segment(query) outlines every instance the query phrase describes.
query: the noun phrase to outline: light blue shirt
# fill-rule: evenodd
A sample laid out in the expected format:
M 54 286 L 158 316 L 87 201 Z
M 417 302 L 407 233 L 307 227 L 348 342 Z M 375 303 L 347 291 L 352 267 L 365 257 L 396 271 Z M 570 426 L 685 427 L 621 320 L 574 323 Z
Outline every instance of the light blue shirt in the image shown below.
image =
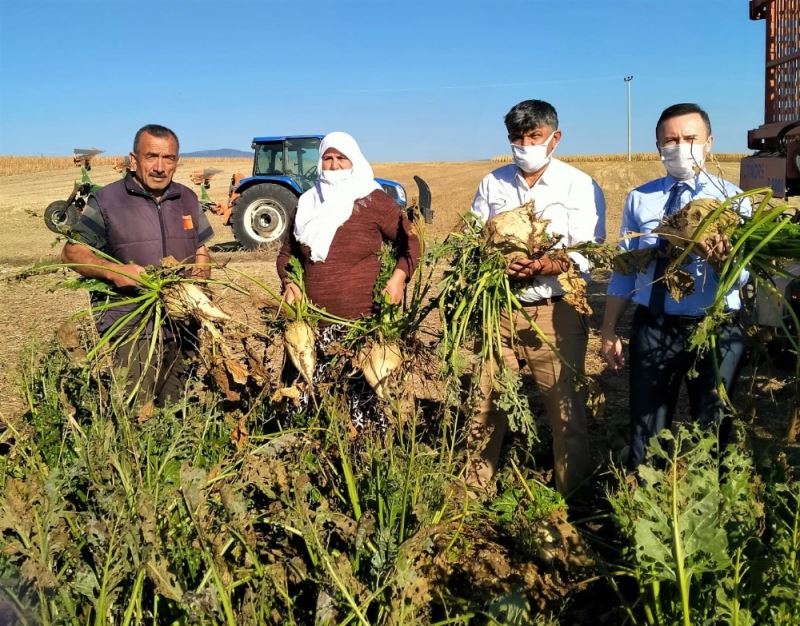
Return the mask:
M 649 248 L 658 246 L 659 237 L 651 233 L 662 221 L 671 188 L 678 181 L 670 176 L 648 182 L 628 193 L 623 211 L 620 233 L 621 237 L 620 248 L 625 251 Z M 693 276 L 695 287 L 693 293 L 677 302 L 667 293 L 664 308 L 666 314 L 673 315 L 702 316 L 713 303 L 718 285 L 718 278 L 715 270 L 705 261 L 691 254 L 690 261 L 681 266 Z M 649 303 L 656 262 L 651 262 L 646 271 L 627 275 L 614 272 L 609 282 L 607 295 L 623 298 L 647 307 Z M 722 200 L 740 193 L 740 189 L 728 181 L 702 171 L 693 179 L 682 181 L 690 187 L 681 195 L 681 207 L 693 199 L 710 198 Z M 726 295 L 726 309 L 737 310 L 741 307 L 739 288 L 748 278 L 747 272 L 743 272 L 738 285 Z M 743 215 L 749 215 L 753 212 L 749 200 L 745 199 L 734 209 Z M 643 233 L 637 237 L 625 237 L 635 233 Z

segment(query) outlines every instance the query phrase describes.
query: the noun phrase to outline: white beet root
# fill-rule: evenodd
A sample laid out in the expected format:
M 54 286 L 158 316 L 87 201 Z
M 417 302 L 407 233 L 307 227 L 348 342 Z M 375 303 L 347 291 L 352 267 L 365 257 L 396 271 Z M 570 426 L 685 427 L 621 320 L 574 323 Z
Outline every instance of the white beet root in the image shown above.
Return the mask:
M 360 352 L 357 364 L 369 384 L 381 399 L 386 399 L 385 384 L 390 375 L 401 367 L 403 359 L 399 345 L 395 342 L 382 343 L 374 342 Z
M 312 385 L 316 362 L 316 352 L 314 331 L 308 323 L 302 320 L 298 320 L 289 323 L 284 333 L 285 347 L 290 359 L 305 381 Z
M 231 319 L 229 315 L 214 305 L 208 297 L 198 285 L 189 282 L 181 281 L 166 286 L 162 291 L 162 297 L 168 315 L 172 318 L 178 320 L 185 320 L 192 317 L 200 321 L 227 321 Z
M 546 228 L 549 222 L 537 219 L 532 201 L 512 210 L 502 212 L 489 219 L 483 229 L 485 240 L 490 247 L 499 251 L 505 256 L 509 264 L 518 259 L 530 257 L 534 250 L 547 240 Z

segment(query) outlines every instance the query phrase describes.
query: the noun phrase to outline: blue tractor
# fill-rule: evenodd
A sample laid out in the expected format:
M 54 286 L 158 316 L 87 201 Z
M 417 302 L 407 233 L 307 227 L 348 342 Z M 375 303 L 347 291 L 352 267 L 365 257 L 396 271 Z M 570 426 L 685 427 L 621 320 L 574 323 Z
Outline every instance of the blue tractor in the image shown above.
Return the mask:
M 299 196 L 313 185 L 317 177 L 317 166 L 322 135 L 297 135 L 287 136 L 257 137 L 253 139 L 254 158 L 252 176 L 233 180 L 229 202 L 230 212 L 227 223 L 231 225 L 236 240 L 244 249 L 252 249 L 281 240 L 291 223 L 295 213 Z M 399 206 L 413 214 L 416 208 L 427 222 L 432 220 L 429 188 L 421 178 L 414 177 L 419 189 L 418 207 L 407 207 L 407 194 L 399 182 L 376 178 L 386 193 L 397 202 Z

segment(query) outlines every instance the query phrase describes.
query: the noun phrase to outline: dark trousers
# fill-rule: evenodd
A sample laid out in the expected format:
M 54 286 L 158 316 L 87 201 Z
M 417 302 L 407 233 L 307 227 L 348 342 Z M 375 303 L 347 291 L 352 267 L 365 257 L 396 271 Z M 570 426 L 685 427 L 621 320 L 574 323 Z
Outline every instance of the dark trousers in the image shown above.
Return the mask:
M 151 402 L 158 407 L 162 407 L 181 398 L 183 394 L 188 362 L 195 352 L 193 343 L 179 336 L 159 339 L 148 363 L 148 354 L 150 350 L 150 338 L 143 336 L 116 349 L 114 361 L 119 373 L 125 376 L 125 389 L 129 393 L 138 386 L 136 405 L 140 407 Z
M 686 378 L 691 418 L 704 427 L 720 426 L 721 442 L 726 440 L 730 430 L 730 418 L 716 388 L 720 379 L 730 396 L 738 377 L 745 350 L 744 335 L 741 327 L 733 322 L 722 326 L 717 337 L 716 362 L 710 350 L 698 358 L 689 348 L 688 341 L 695 327 L 687 318 L 661 315 L 655 316 L 645 307 L 639 306 L 634 315 L 629 349 L 631 429 L 629 468 L 634 469 L 643 462 L 648 441 L 654 435 L 671 425 L 682 381 Z M 693 364 L 699 374 L 693 378 L 686 377 Z

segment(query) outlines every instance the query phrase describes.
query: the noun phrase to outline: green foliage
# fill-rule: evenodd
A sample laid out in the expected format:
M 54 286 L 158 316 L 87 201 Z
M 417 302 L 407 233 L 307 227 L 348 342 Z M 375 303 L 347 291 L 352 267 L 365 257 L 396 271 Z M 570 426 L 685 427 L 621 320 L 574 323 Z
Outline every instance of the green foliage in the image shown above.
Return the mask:
M 464 218 L 464 228 L 459 232 L 452 232 L 436 252 L 448 261 L 437 298 L 442 329 L 439 349 L 442 357 L 445 375 L 455 379 L 461 375 L 467 363 L 462 354 L 464 350 L 474 347 L 479 354 L 474 365 L 473 383 L 478 382 L 481 376 L 488 377 L 493 390 L 498 393 L 498 406 L 507 413 L 511 430 L 521 433 L 531 445 L 537 440 L 536 422 L 524 395 L 520 393 L 521 383 L 518 375 L 507 367 L 502 356 L 504 340 L 501 324 L 503 320 L 515 320 L 518 315 L 522 317 L 542 342 L 544 349 L 552 350 L 566 369 L 576 374 L 576 385 L 590 385 L 572 363 L 563 358 L 556 345 L 547 338 L 516 296 L 520 285 L 511 281 L 507 273 L 507 261 L 502 252 L 486 242 L 482 233 L 483 225 L 477 217 L 469 213 Z M 591 255 L 596 262 L 607 265 L 610 254 L 609 246 L 583 243 L 573 248 Z
M 408 330 L 404 328 L 403 318 L 399 304 L 393 304 L 388 295 L 384 291 L 394 271 L 397 260 L 395 247 L 384 241 L 379 252 L 380 262 L 380 268 L 373 291 L 373 300 L 378 314 L 373 317 L 374 327 L 370 332 L 377 332 L 383 340 L 391 341 L 399 338 L 404 335 L 410 336 Z
M 28 409 L 25 415 L 26 420 L 33 430 L 32 448 L 46 465 L 54 467 L 61 463 L 63 454 L 70 455 L 75 452 L 65 444 L 63 423 L 65 407 L 73 417 L 89 416 L 97 407 L 93 401 L 93 381 L 71 365 L 69 356 L 61 350 L 52 347 L 43 354 L 38 356 L 32 349 L 28 351 L 23 359 L 22 377 Z M 88 398 L 87 406 L 74 406 L 69 402 L 69 398 L 82 398 Z
M 557 622 L 536 613 L 532 608 L 525 596 L 516 590 L 492 599 L 486 610 L 486 615 L 489 620 L 488 623 L 493 626 L 557 626 Z
M 80 290 L 84 290 L 90 293 L 95 293 L 109 296 L 110 297 L 118 296 L 118 294 L 110 284 L 106 281 L 94 278 L 76 277 L 60 281 L 54 286 L 52 290 L 59 289 Z
M 556 509 L 564 509 L 566 505 L 561 495 L 556 491 L 545 487 L 533 480 L 526 480 L 524 488 L 510 487 L 506 489 L 491 503 L 490 508 L 494 513 L 498 522 L 502 524 L 511 524 L 517 516 L 521 516 L 530 522 L 540 522 L 547 519 Z
M 435 267 L 436 257 L 435 253 L 426 253 L 421 266 L 414 274 L 410 292 L 407 286 L 403 302 L 399 304 L 392 303 L 388 295 L 384 290 L 396 267 L 398 260 L 398 252 L 395 246 L 384 242 L 379 250 L 380 268 L 373 290 L 373 300 L 377 313 L 366 320 L 358 330 L 361 337 L 368 335 L 376 336 L 379 341 L 394 341 L 399 340 L 408 343 L 435 305 L 435 301 L 429 298 L 432 285 L 432 277 Z
M 397 252 L 394 245 L 384 242 L 381 246 L 378 254 L 380 261 L 379 272 L 373 290 L 373 300 L 377 303 L 383 302 L 383 292 L 394 271 L 397 261 Z
M 481 234 L 482 224 L 473 215 L 467 214 L 462 232 L 452 232 L 442 247 L 440 254 L 450 259 L 450 266 L 445 270 L 438 298 L 438 303 L 442 325 L 442 350 L 446 367 L 457 373 L 458 352 L 468 341 L 478 341 L 481 349 L 481 364 L 488 365 L 496 361 L 499 354 L 500 336 L 499 323 L 501 311 L 512 312 L 509 300 L 511 295 L 509 279 L 505 273 L 506 261 L 501 253 L 485 253 Z
M 753 479 L 754 469 L 749 458 L 742 449 L 732 446 L 719 452 L 717 437 L 698 428 L 681 426 L 675 436 L 666 430 L 652 441 L 648 450 L 652 462 L 639 468 L 640 484 L 636 485 L 621 474 L 618 491 L 609 497 L 615 518 L 630 545 L 627 554 L 631 575 L 637 580 L 641 594 L 639 605 L 646 623 L 794 624 L 798 614 L 797 575 L 797 556 L 792 551 L 798 540 L 796 495 L 783 500 L 776 494 L 796 494 L 796 485 L 772 483 L 766 491 L 768 501 L 777 497 L 785 507 L 766 507 L 768 520 L 777 514 L 779 531 L 770 538 L 762 534 L 765 515 L 765 491 L 760 481 Z
M 497 408 L 507 416 L 509 428 L 525 437 L 528 446 L 531 446 L 538 441 L 538 431 L 535 416 L 531 410 L 527 395 L 522 392 L 522 381 L 519 374 L 506 366 L 500 369 L 498 382 L 499 392 L 495 401 Z
M 287 276 L 290 282 L 296 285 L 301 291 L 302 297 L 296 300 L 290 307 L 293 313 L 293 319 L 298 320 L 306 319 L 308 315 L 309 303 L 306 292 L 304 278 L 304 271 L 300 261 L 296 256 L 291 256 L 287 268 Z
M 225 613 L 225 598 L 232 590 L 210 596 L 207 581 L 210 554 L 217 558 L 217 541 L 228 541 L 241 526 L 234 507 L 225 508 L 225 487 L 230 478 L 218 465 L 225 459 L 229 465 L 234 451 L 229 427 L 215 410 L 196 406 L 186 413 L 166 411 L 140 427 L 132 426 L 123 406 L 99 405 L 95 393 L 45 384 L 50 379 L 70 380 L 78 372 L 55 350 L 43 365 L 42 377 L 28 381 L 33 399 L 30 421 L 38 426 L 29 439 L 21 439 L 15 444 L 28 450 L 24 463 L 17 463 L 0 502 L 0 529 L 7 574 L 19 581 L 16 589 L 8 592 L 20 606 L 28 606 L 39 624 L 63 623 L 63 615 L 85 623 L 140 623 L 145 614 L 159 615 L 159 622 L 194 615 L 215 621 Z M 214 549 L 199 543 L 200 537 L 214 536 Z M 243 607 L 249 590 L 240 587 L 236 593 Z M 242 559 L 231 558 L 224 568 L 237 565 L 248 568 Z M 208 471 L 216 471 L 214 482 L 208 476 Z M 50 444 L 55 440 L 61 441 L 57 449 Z M 61 410 L 60 436 L 57 413 Z M 65 423 L 67 412 L 74 417 Z
M 757 544 L 758 556 L 751 565 L 753 583 L 752 612 L 761 622 L 786 626 L 800 623 L 800 485 L 789 476 L 772 475 L 767 486 L 764 508 L 766 512 L 766 534 L 770 541 Z
M 211 392 L 156 413 L 148 422 L 137 423 L 123 398 L 57 348 L 28 358 L 24 376 L 28 411 L 21 422 L 5 425 L 0 521 L 0 602 L 7 601 L 22 623 L 61 624 L 551 624 L 573 590 L 591 584 L 585 549 L 560 495 L 521 472 L 514 459 L 525 458 L 537 436 L 536 425 L 517 373 L 501 367 L 494 376 L 499 406 L 520 436 L 497 480 L 500 496 L 488 502 L 465 489 L 464 394 L 456 377 L 468 340 L 482 340 L 484 363 L 496 363 L 500 312 L 520 310 L 500 261 L 480 251 L 478 224 L 469 220 L 465 230 L 428 251 L 403 308 L 384 307 L 376 318 L 352 323 L 349 341 L 358 342 L 373 334 L 411 336 L 434 307 L 442 311 L 445 370 L 441 398 L 387 409 L 388 427 L 356 430 L 345 400 L 335 385 L 304 413 L 274 415 L 275 406 L 265 401 L 248 414 Z M 719 455 L 715 437 L 685 428 L 652 444 L 653 465 L 641 468 L 641 486 L 622 481 L 610 501 L 627 548 L 621 568 L 603 563 L 614 590 L 619 573 L 635 578 L 641 595 L 624 608 L 630 620 L 656 624 L 795 624 L 800 622 L 800 493 L 791 476 L 775 473 L 760 481 L 745 451 L 734 447 Z M 449 260 L 440 297 L 429 297 L 435 264 Z M 304 299 L 292 312 L 337 322 Z M 160 274 L 139 303 L 155 306 Z M 390 249 L 383 249 L 382 280 L 394 265 Z M 302 268 L 295 262 L 289 273 L 302 288 Z M 71 281 L 63 287 L 100 288 L 90 281 Z M 585 249 L 601 259 L 604 249 Z
M 545 487 L 525 484 L 537 497 L 511 492 L 518 501 L 513 515 L 526 522 L 527 551 L 507 555 L 498 531 L 511 535 L 517 527 L 496 520 L 495 513 L 464 496 L 461 474 L 465 461 L 462 435 L 448 405 L 433 424 L 415 406 L 404 426 L 354 434 L 344 403 L 336 393 L 323 399 L 313 415 L 297 418 L 305 427 L 232 439 L 232 431 L 239 428 L 238 416 L 224 414 L 212 393 L 207 404 L 189 400 L 138 425 L 119 394 L 107 394 L 56 348 L 44 360 L 31 360 L 27 380 L 30 410 L 13 443 L 0 504 L 0 576 L 4 581 L 3 593 L 21 617 L 35 624 L 156 624 L 394 624 L 467 623 L 478 615 L 484 623 L 532 623 L 545 605 L 567 593 L 568 586 L 539 589 L 544 579 L 531 573 L 517 576 L 511 562 L 535 572 L 535 530 L 557 498 Z M 475 567 L 477 549 L 493 551 L 503 564 L 504 577 L 478 576 L 464 589 L 457 581 Z

